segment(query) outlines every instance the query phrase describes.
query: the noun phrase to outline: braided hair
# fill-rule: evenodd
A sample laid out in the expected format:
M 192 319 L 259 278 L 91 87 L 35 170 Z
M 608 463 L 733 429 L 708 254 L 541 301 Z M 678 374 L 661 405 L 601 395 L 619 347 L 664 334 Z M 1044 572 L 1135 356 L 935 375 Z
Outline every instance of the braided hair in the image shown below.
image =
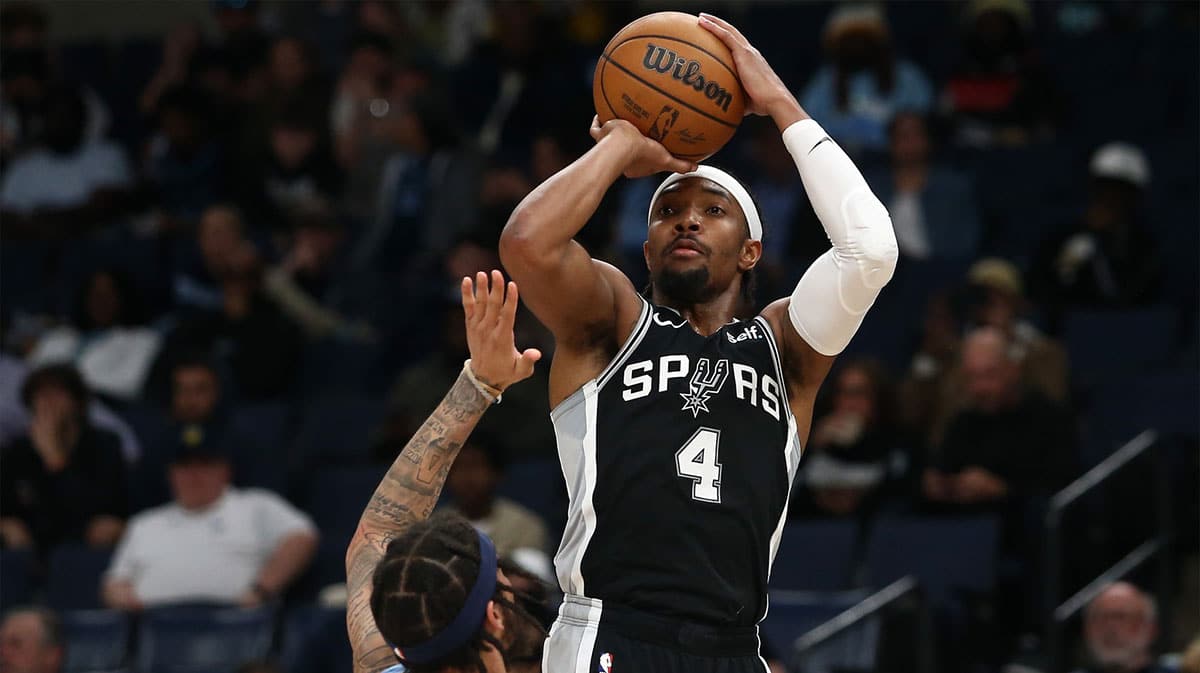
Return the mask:
M 378 629 L 387 642 L 401 649 L 428 641 L 452 622 L 461 610 L 480 571 L 481 557 L 479 538 L 471 524 L 459 514 L 439 511 L 430 519 L 412 524 L 389 543 L 384 556 L 377 565 L 372 580 L 371 610 Z M 481 627 L 469 641 L 436 661 L 422 664 L 404 662 L 410 673 L 435 673 L 450 668 L 487 673 L 480 653 L 492 647 L 507 661 L 507 645 Z M 498 582 L 492 600 L 504 610 L 511 625 L 518 619 L 527 621 L 544 634 L 541 624 L 514 600 L 519 595 L 506 583 Z M 506 640 L 511 644 L 513 634 L 509 631 Z

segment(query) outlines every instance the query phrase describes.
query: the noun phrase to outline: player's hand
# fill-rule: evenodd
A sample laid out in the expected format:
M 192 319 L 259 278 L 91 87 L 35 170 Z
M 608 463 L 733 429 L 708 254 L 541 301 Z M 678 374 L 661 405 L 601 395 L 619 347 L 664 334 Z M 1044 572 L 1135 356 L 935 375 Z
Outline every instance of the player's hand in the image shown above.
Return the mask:
M 462 281 L 462 301 L 465 317 L 467 340 L 471 358 L 471 365 L 476 377 L 486 384 L 502 390 L 532 375 L 535 364 L 543 354 L 537 349 L 527 349 L 522 352 L 515 348 L 514 326 L 518 297 L 517 285 L 513 282 L 505 283 L 501 271 L 493 270 L 490 276 L 483 272 L 478 272 L 474 279 L 465 276 Z
M 607 138 L 614 137 L 626 148 L 623 154 L 627 161 L 623 173 L 628 178 L 639 178 L 667 171 L 679 173 L 687 173 L 696 170 L 695 163 L 676 158 L 660 143 L 644 135 L 630 122 L 619 119 L 610 120 L 602 125 L 598 122 L 598 117 L 593 117 L 590 133 L 594 140 L 598 143 Z
M 745 106 L 746 114 L 771 115 L 782 128 L 796 119 L 783 120 L 787 117 L 794 116 L 800 113 L 800 107 L 795 98 L 759 51 L 731 24 L 711 14 L 700 13 L 699 24 L 717 36 L 731 51 L 736 72 L 748 99 Z

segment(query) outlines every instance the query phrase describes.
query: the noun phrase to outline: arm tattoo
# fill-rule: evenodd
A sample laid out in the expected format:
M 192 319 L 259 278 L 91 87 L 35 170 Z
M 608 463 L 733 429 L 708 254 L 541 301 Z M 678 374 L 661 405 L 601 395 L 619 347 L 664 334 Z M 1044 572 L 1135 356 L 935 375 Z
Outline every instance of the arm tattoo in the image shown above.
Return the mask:
M 375 568 L 395 534 L 410 523 L 426 518 L 432 513 L 452 464 L 459 450 L 490 404 L 464 375 L 460 376 L 434 412 L 419 429 L 394 462 L 369 501 L 347 551 L 347 628 L 354 655 L 354 673 L 375 673 L 395 663 L 395 658 L 376 627 L 370 610 L 371 580 Z

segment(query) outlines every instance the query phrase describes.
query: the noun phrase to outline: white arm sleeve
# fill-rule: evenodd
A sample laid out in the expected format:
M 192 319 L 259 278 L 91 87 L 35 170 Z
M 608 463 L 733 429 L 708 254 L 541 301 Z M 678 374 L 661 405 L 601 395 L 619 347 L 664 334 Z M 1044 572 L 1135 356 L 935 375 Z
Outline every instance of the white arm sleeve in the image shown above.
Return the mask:
M 816 122 L 810 119 L 791 124 L 783 133 L 783 142 L 795 161 L 811 203 L 834 248 L 815 261 L 800 280 L 791 296 L 788 317 L 798 333 L 815 351 L 827 356 L 837 355 L 847 346 L 881 289 L 892 278 L 898 255 L 898 248 L 889 215 L 850 159 Z

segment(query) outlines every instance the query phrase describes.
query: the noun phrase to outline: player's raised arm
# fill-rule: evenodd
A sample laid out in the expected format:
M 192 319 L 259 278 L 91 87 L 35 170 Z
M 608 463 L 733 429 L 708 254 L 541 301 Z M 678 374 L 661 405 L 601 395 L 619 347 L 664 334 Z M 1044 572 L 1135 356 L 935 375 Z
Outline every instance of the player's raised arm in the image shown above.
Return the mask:
M 500 256 L 508 272 L 521 285 L 526 304 L 555 336 L 559 349 L 574 350 L 574 344 L 596 343 L 598 332 L 615 330 L 620 300 L 631 313 L 630 324 L 640 309 L 633 286 L 614 267 L 592 260 L 587 251 L 573 239 L 594 214 L 604 195 L 620 176 L 639 177 L 663 171 L 688 171 L 695 165 L 672 157 L 662 145 L 642 135 L 631 123 L 615 119 L 601 126 L 594 120 L 590 131 L 597 144 L 581 157 L 540 185 L 515 208 L 500 238 Z
M 490 289 L 487 275 L 481 272 L 473 279 L 463 278 L 462 293 L 468 343 L 471 359 L 437 408 L 405 446 L 373 494 L 347 550 L 347 626 L 354 657 L 355 673 L 374 673 L 395 664 L 397 660 L 376 627 L 370 606 L 372 575 L 390 540 L 404 527 L 431 514 L 456 455 L 489 406 L 506 387 L 530 376 L 541 353 L 533 348 L 520 353 L 514 346 L 513 326 L 518 297 L 516 283 L 505 284 L 500 271 L 492 271 Z
M 831 242 L 833 248 L 814 262 L 798 283 L 791 297 L 774 303 L 763 312 L 775 331 L 784 335 L 784 356 L 791 385 L 813 395 L 832 363 L 832 359 L 846 347 L 881 290 L 893 275 L 899 251 L 888 213 L 846 153 L 805 112 L 763 57 L 736 28 L 721 19 L 703 13 L 699 23 L 719 37 L 731 50 L 740 80 L 749 99 L 747 110 L 752 113 L 771 116 L 782 133 L 784 143 L 796 163 L 810 201 Z

